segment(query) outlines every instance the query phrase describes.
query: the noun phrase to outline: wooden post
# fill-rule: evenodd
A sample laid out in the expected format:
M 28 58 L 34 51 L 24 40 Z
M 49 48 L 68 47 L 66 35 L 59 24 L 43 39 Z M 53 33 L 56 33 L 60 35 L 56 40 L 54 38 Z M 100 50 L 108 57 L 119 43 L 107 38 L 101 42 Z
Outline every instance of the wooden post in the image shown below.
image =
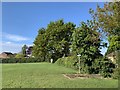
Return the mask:
M 80 55 L 79 57 L 79 75 L 80 73 Z
M 80 56 L 82 55 L 79 54 L 77 55 L 79 59 L 79 72 L 78 72 L 80 75 Z

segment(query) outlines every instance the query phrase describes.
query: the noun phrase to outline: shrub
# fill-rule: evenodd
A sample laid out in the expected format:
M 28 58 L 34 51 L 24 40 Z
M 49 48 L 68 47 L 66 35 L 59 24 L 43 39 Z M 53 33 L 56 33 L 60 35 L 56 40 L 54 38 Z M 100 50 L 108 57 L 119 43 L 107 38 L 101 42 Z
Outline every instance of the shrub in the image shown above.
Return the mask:
M 0 59 L 0 62 L 3 63 L 32 63 L 39 62 L 43 62 L 44 60 L 40 58 L 6 58 L 4 59 Z
M 59 58 L 55 63 L 59 65 L 62 65 L 63 66 L 72 68 L 77 69 L 78 68 L 77 65 L 77 57 L 73 56 L 68 56 L 70 57 Z
M 105 57 L 104 57 L 101 62 L 100 64 L 101 66 L 101 72 L 100 70 L 101 76 L 102 74 L 105 78 L 108 77 L 112 77 L 113 71 L 114 73 L 115 66 L 116 65 L 112 63 L 112 61 Z
M 116 67 L 114 70 L 113 75 L 112 73 L 112 78 L 115 79 L 119 79 L 120 77 L 120 67 Z
M 105 57 L 100 57 L 100 58 L 93 60 L 95 61 L 91 64 L 93 65 L 89 67 L 84 64 L 79 64 L 81 65 L 83 65 L 81 66 L 85 68 L 79 72 L 83 73 L 96 74 L 101 74 L 103 77 L 108 78 L 108 77 L 111 78 L 109 77 L 117 78 L 118 78 L 118 77 L 120 74 L 117 73 L 119 73 L 118 68 L 116 71 L 115 67 L 116 68 L 114 63 L 110 62 L 112 61 Z M 61 65 L 66 67 L 75 68 L 73 69 L 78 69 L 78 64 L 79 66 L 77 57 L 73 56 L 68 56 L 70 57 L 60 58 L 59 58 L 55 63 L 59 65 Z
M 102 66 L 101 63 L 102 57 L 95 59 L 93 63 L 92 61 L 92 66 L 89 71 L 89 73 L 98 74 L 99 74 Z
M 15 58 L 24 58 L 24 55 L 23 54 L 19 54 L 19 53 L 15 55 Z

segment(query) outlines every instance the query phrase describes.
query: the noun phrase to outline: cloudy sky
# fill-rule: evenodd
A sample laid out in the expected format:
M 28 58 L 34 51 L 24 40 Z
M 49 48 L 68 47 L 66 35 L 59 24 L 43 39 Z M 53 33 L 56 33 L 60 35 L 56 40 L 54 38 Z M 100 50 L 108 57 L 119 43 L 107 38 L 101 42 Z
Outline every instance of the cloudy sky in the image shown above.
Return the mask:
M 104 3 L 88 2 L 79 2 L 73 3 L 67 2 L 62 3 L 58 2 L 59 3 L 47 2 L 48 3 L 38 2 L 35 3 L 31 2 L 20 2 L 22 3 L 3 2 L 2 5 L 2 36 L 1 35 L 0 37 L 2 37 L 2 43 L 1 41 L 0 46 L 2 46 L 2 51 L 0 52 L 7 51 L 17 53 L 21 51 L 21 48 L 24 44 L 29 45 L 33 45 L 33 42 L 36 36 L 39 29 L 39 28 L 46 27 L 49 22 L 51 21 L 55 21 L 60 19 L 64 19 L 65 23 L 66 22 L 70 21 L 75 23 L 78 27 L 81 21 L 86 21 L 88 18 L 90 21 L 91 17 L 89 13 L 89 9 L 91 8 L 95 10 L 97 4 L 98 4 L 102 7 Z M 103 54 L 105 53 L 106 49 L 103 49 L 101 50 Z

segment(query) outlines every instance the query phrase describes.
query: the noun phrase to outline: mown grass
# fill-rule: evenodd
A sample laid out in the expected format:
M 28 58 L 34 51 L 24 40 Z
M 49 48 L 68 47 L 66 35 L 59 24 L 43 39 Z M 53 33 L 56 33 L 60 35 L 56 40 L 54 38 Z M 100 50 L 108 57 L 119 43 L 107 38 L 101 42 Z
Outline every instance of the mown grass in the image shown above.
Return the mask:
M 45 63 L 29 63 L 23 64 L 23 63 L 21 64 L 3 64 L 2 67 L 2 88 L 117 88 L 118 86 L 118 80 L 108 79 L 92 79 L 94 78 L 86 79 L 82 79 L 78 78 L 71 80 L 63 76 L 63 74 L 74 73 L 78 72 L 77 71 L 69 68 L 64 68 L 66 67 L 59 66 L 55 64 Z

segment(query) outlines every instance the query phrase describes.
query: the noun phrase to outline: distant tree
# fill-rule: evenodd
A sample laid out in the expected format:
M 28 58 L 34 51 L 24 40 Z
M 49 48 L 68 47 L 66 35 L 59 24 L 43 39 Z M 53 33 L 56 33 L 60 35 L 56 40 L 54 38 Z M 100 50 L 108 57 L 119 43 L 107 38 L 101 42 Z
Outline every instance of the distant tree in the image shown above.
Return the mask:
M 24 58 L 24 55 L 19 53 L 15 55 L 15 58 Z
M 28 47 L 26 46 L 28 45 L 23 45 L 22 49 L 22 53 L 25 58 L 26 56 L 26 51 Z

